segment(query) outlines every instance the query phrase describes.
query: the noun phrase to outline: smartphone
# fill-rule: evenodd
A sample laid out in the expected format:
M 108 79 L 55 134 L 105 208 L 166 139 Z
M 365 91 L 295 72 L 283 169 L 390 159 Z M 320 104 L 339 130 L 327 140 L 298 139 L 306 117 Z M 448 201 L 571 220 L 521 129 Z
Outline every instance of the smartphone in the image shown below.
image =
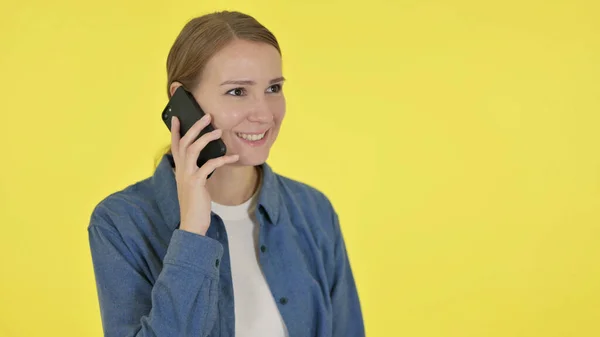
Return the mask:
M 205 115 L 205 113 L 200 106 L 192 94 L 180 85 L 175 91 L 162 113 L 162 118 L 169 131 L 171 130 L 171 120 L 172 116 L 177 117 L 180 123 L 180 136 L 183 137 L 193 125 Z M 202 167 L 208 160 L 226 155 L 227 149 L 223 141 L 219 138 L 208 143 L 201 151 L 196 162 L 198 167 Z M 205 134 L 214 130 L 213 126 L 210 124 L 201 131 L 196 140 Z M 208 177 L 212 175 L 211 171 Z

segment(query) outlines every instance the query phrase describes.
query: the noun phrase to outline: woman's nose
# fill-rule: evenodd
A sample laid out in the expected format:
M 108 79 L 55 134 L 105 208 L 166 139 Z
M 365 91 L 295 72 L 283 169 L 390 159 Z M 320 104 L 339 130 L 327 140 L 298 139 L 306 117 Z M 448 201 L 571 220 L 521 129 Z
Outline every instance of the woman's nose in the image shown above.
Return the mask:
M 268 103 L 265 97 L 261 97 L 255 99 L 251 108 L 249 116 L 249 120 L 254 122 L 267 123 L 273 120 L 273 115 L 270 108 Z

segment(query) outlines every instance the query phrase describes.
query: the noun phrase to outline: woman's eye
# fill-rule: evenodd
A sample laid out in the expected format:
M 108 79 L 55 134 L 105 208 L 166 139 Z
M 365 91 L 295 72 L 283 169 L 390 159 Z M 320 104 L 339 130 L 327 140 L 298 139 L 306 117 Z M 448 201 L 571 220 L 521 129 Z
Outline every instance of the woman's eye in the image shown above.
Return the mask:
M 244 89 L 242 88 L 234 88 L 227 92 L 228 95 L 237 96 L 242 96 L 244 93 Z
M 281 91 L 282 87 L 282 85 L 280 84 L 276 84 L 269 87 L 268 92 L 275 93 L 277 93 Z

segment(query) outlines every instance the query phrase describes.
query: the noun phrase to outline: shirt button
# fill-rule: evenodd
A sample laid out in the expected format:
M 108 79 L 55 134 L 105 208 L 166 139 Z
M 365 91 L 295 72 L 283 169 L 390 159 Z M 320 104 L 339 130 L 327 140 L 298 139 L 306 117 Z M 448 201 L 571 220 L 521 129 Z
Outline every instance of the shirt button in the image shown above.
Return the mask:
M 281 297 L 279 301 L 282 305 L 284 305 L 288 303 L 288 299 L 285 297 Z
M 267 249 L 265 245 L 262 245 L 260 248 L 261 252 L 264 252 L 262 253 L 266 252 Z
M 219 267 L 220 261 L 219 259 L 216 259 L 215 266 L 218 267 Z

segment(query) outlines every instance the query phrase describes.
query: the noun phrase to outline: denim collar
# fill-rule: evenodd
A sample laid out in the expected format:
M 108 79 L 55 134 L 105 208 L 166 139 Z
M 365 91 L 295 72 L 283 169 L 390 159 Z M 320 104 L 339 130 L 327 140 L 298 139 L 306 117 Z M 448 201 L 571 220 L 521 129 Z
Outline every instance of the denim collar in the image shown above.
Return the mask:
M 173 171 L 174 165 L 174 161 L 171 154 L 165 154 L 162 158 L 150 179 L 155 199 L 162 215 L 170 229 L 174 230 L 180 225 L 180 213 L 175 175 Z M 257 210 L 265 213 L 270 223 L 277 224 L 280 209 L 279 186 L 276 175 L 268 164 L 265 163 L 260 165 L 262 174 L 262 183 L 258 198 Z

